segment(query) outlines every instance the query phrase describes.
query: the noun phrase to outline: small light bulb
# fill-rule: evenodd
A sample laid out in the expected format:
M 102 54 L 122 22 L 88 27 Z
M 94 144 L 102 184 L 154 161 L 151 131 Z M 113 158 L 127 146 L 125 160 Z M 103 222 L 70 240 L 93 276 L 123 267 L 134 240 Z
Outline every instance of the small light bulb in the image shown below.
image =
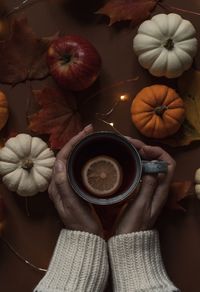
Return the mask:
M 108 124 L 113 127 L 114 125 L 114 123 L 112 122 Z
M 121 102 L 122 101 L 127 101 L 128 99 L 128 95 L 126 94 L 122 95 L 120 97 Z

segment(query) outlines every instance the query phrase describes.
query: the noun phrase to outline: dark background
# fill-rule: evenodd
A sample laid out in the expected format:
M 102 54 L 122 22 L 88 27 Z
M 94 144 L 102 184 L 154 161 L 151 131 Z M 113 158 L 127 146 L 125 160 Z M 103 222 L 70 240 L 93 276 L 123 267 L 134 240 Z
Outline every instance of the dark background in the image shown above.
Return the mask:
M 104 1 L 82 0 L 62 1 L 51 0 L 53 1 L 40 1 L 16 14 L 16 16 L 26 15 L 31 26 L 38 36 L 48 36 L 56 33 L 77 34 L 89 39 L 95 46 L 101 55 L 103 64 L 101 76 L 91 89 L 83 93 L 84 97 L 89 97 L 96 92 L 115 84 L 114 88 L 101 92 L 88 103 L 81 105 L 83 98 L 79 97 L 79 105 L 85 125 L 90 121 L 95 122 L 96 129 L 106 129 L 104 123 L 94 121 L 94 114 L 110 108 L 112 104 L 120 94 L 128 93 L 130 98 L 129 102 L 119 105 L 110 118 L 121 133 L 135 137 L 139 137 L 131 122 L 129 112 L 131 100 L 138 91 L 145 86 L 161 82 L 176 87 L 176 81 L 159 80 L 149 75 L 149 73 L 140 67 L 132 49 L 132 40 L 137 30 L 125 25 L 119 25 L 111 27 L 107 26 L 107 18 L 96 15 L 93 12 L 100 8 Z M 6 221 L 3 236 L 9 240 L 22 255 L 37 266 L 47 267 L 57 240 L 61 224 L 51 203 L 46 193 L 40 194 L 27 200 L 30 216 L 27 216 L 25 199 L 9 193 L 6 196 Z M 167 271 L 173 282 L 184 292 L 199 292 L 200 282 L 199 272 L 200 268 L 200 202 L 193 197 L 185 202 L 188 212 L 165 211 L 160 221 L 161 244 L 163 256 Z M 1 239 L 0 244 L 0 292 L 11 292 L 15 291 L 26 292 L 32 291 L 43 275 L 42 273 L 35 271 L 15 256 Z M 13 87 L 0 85 L 0 87 L 8 96 L 11 115 L 8 127 L 13 128 L 19 132 L 27 132 L 27 112 L 31 109 L 26 107 L 32 97 L 29 81 Z M 177 149 L 168 149 L 177 161 L 177 167 L 174 180 L 193 179 L 195 170 L 200 166 L 200 153 L 199 144 L 195 142 L 194 146 Z M 163 3 L 195 11 L 200 11 L 200 4 L 199 0 L 184 1 L 180 0 L 165 0 Z M 200 16 L 181 13 L 183 17 L 191 20 L 196 27 L 199 39 L 200 31 Z M 31 82 L 32 89 L 40 89 L 47 85 L 55 85 L 50 77 L 42 81 Z M 130 84 L 124 83 L 117 87 L 118 82 L 139 76 L 139 81 Z M 10 9 L 21 1 L 6 0 L 6 7 Z M 200 51 L 196 58 L 194 66 L 199 69 L 200 63 Z M 103 221 L 110 220 L 109 215 L 111 211 L 107 210 Z M 154 13 L 167 12 L 158 7 Z

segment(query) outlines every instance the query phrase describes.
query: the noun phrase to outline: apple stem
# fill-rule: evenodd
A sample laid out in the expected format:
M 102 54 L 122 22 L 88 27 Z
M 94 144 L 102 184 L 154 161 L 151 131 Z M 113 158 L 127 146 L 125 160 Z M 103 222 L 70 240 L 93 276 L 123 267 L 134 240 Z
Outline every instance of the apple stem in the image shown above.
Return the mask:
M 59 59 L 62 61 L 62 65 L 64 65 L 70 62 L 71 58 L 71 55 L 69 54 L 65 54 Z

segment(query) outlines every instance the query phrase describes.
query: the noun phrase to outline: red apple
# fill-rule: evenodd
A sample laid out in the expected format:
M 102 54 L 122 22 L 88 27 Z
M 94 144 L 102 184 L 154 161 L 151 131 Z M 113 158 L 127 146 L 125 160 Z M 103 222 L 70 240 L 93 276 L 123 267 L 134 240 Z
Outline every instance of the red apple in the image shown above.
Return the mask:
M 99 54 L 93 45 L 87 40 L 81 37 L 73 35 L 67 35 L 57 39 L 53 41 L 48 50 L 47 57 L 47 61 L 51 74 L 56 81 L 60 86 L 74 91 L 78 91 L 83 90 L 87 88 L 92 85 L 97 78 L 100 72 L 101 64 L 101 59 Z

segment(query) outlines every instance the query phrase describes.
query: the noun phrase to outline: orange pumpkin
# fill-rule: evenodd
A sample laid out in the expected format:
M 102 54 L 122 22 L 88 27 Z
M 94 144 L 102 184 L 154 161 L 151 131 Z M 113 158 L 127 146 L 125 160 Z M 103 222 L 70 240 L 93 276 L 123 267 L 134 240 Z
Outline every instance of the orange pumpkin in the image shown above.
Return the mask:
M 4 127 L 8 119 L 8 106 L 7 99 L 5 95 L 1 90 L 0 92 L 0 130 Z
M 164 138 L 173 134 L 177 132 L 183 122 L 185 116 L 185 112 L 183 100 L 179 96 L 175 90 L 166 86 L 162 85 L 152 85 L 154 86 L 147 87 L 143 89 L 137 94 L 132 103 L 131 108 L 132 121 L 133 121 L 137 129 L 144 135 L 148 137 L 155 138 Z

